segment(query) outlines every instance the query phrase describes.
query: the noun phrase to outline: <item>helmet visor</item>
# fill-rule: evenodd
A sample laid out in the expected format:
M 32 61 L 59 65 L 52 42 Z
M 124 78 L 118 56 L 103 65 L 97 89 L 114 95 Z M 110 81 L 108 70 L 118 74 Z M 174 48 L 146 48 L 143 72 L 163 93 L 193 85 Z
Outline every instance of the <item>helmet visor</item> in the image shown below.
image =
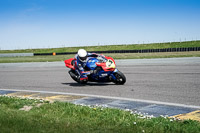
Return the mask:
M 82 61 L 86 61 L 87 57 L 87 56 L 83 57 L 79 57 L 79 59 Z

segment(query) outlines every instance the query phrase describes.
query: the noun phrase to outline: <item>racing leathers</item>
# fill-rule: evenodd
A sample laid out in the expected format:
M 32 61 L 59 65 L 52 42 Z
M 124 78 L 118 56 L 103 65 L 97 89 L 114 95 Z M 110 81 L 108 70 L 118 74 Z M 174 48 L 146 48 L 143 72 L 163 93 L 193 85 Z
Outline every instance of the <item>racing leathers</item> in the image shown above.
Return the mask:
M 87 59 L 85 61 L 81 61 L 78 56 L 78 54 L 75 55 L 74 60 L 75 58 L 74 66 L 76 70 L 79 75 L 79 80 L 80 82 L 85 81 L 89 80 L 88 79 L 88 76 L 86 75 L 89 75 L 95 72 L 91 70 L 88 70 L 86 66 L 87 62 L 90 58 L 96 58 L 102 61 L 104 61 L 107 59 L 103 56 L 105 55 L 101 55 L 94 53 L 87 53 Z

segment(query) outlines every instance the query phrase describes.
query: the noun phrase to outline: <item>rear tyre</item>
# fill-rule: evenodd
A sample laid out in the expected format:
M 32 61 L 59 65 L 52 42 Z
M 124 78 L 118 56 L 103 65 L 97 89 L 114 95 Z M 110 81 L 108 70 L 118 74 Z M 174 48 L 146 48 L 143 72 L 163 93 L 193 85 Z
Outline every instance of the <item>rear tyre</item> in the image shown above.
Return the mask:
M 85 84 L 89 81 L 88 80 L 84 80 L 80 81 L 80 77 L 79 76 L 75 70 L 70 70 L 69 73 L 72 79 L 77 82 L 81 84 Z
M 126 82 L 126 78 L 124 74 L 122 72 L 118 71 L 115 73 L 114 74 L 115 78 L 116 76 L 116 80 L 114 82 L 115 84 L 122 85 Z
M 79 76 L 74 70 L 70 70 L 69 73 L 71 77 L 74 81 L 78 82 L 78 76 Z

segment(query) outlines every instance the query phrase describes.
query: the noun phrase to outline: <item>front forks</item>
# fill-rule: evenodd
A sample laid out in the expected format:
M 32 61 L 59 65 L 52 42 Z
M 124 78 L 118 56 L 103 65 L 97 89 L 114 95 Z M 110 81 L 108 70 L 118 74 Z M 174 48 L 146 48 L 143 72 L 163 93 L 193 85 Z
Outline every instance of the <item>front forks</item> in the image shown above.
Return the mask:
M 114 73 L 118 72 L 118 71 L 117 67 L 112 73 L 110 76 L 111 76 L 112 80 L 116 81 L 117 79 L 114 74 Z M 110 80 L 110 77 L 109 78 Z

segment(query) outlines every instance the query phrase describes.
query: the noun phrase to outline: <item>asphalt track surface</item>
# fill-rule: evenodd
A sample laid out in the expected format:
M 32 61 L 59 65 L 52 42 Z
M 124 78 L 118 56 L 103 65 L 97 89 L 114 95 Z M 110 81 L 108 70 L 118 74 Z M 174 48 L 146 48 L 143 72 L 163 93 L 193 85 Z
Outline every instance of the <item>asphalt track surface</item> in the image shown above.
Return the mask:
M 30 90 L 35 91 L 41 91 L 56 92 L 89 95 L 104 96 L 109 97 L 134 99 L 151 101 L 160 102 L 180 104 L 189 105 L 200 106 L 200 57 L 193 57 L 191 58 L 177 58 L 155 59 L 142 59 L 120 60 L 116 60 L 117 67 L 120 71 L 124 73 L 127 79 L 126 85 L 116 85 L 112 83 L 89 83 L 86 85 L 81 85 L 73 81 L 70 77 L 68 73 L 69 69 L 65 67 L 64 62 L 54 62 L 32 63 L 0 63 L 0 89 Z

